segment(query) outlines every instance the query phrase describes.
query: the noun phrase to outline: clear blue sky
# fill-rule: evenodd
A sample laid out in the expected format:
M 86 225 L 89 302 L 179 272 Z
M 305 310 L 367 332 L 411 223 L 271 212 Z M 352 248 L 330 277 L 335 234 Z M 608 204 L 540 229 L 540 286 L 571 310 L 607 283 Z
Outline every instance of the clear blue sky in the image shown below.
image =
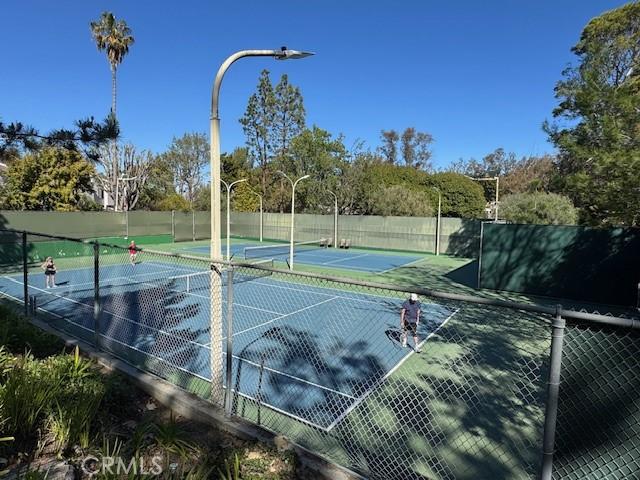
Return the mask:
M 623 4 L 619 1 L 550 0 L 522 1 L 507 0 L 397 1 L 332 0 L 314 1 L 167 1 L 5 0 L 0 3 L 2 62 L 0 70 L 0 118 L 6 122 L 21 120 L 43 130 L 70 126 L 74 120 L 91 115 L 102 120 L 110 108 L 110 74 L 105 55 L 96 50 L 87 24 L 107 9 L 128 22 L 137 41 L 118 71 L 118 114 L 124 139 L 157 152 L 164 150 L 173 138 L 189 131 L 208 132 L 211 83 L 220 63 L 234 51 L 247 48 L 278 48 L 282 45 L 317 52 L 315 57 L 297 61 L 277 62 L 267 58 L 242 59 L 228 71 L 221 92 L 222 148 L 225 152 L 245 143 L 239 119 L 264 67 L 271 71 L 274 84 L 285 71 L 304 94 L 308 125 L 315 124 L 335 134 L 344 133 L 347 147 L 360 138 L 371 148 L 377 147 L 380 130 L 413 126 L 435 136 L 434 158 L 439 168 L 461 157 L 481 157 L 499 146 L 523 156 L 553 151 L 540 127 L 555 105 L 553 88 L 566 64 L 574 59 L 570 51 L 587 21 L 602 12 Z

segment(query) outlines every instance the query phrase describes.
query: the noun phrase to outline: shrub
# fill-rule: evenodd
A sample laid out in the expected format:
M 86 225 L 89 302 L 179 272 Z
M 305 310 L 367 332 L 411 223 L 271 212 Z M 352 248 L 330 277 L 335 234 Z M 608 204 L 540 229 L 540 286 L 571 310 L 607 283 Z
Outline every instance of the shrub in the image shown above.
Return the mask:
M 428 193 L 412 190 L 400 185 L 392 185 L 394 186 L 380 188 L 374 192 L 369 200 L 371 213 L 375 215 L 390 216 L 417 216 L 424 217 L 433 215 L 433 210 Z
M 24 354 L 27 350 L 36 358 L 43 358 L 64 351 L 64 343 L 58 338 L 39 329 L 31 324 L 23 317 L 10 308 L 4 305 L 0 305 L 0 346 L 4 346 L 6 351 L 14 355 Z
M 426 183 L 426 185 L 439 189 L 442 195 L 442 215 L 451 217 L 474 218 L 482 217 L 486 203 L 482 186 L 477 182 L 460 174 L 449 172 L 433 174 Z M 431 197 L 437 199 L 437 193 L 433 192 Z
M 0 424 L 4 423 L 3 432 L 15 436 L 21 442 L 34 440 L 43 426 L 52 435 L 56 447 L 61 450 L 75 442 L 87 445 L 89 437 L 89 428 L 98 410 L 105 391 L 101 376 L 90 361 L 81 358 L 76 347 L 74 355 L 58 355 L 42 360 L 35 359 L 29 354 L 16 359 L 0 386 Z
M 507 220 L 514 223 L 537 224 L 562 224 L 571 225 L 576 224 L 578 216 L 577 211 L 572 202 L 569 198 L 561 195 L 550 193 L 537 192 L 535 193 L 525 193 L 510 195 L 504 198 L 500 204 L 500 208 L 501 216 Z

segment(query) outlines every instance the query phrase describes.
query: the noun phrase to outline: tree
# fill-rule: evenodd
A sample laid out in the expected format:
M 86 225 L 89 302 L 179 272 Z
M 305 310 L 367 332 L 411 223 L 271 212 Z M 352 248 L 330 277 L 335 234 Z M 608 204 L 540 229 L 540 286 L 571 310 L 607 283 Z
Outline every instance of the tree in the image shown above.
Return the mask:
M 173 211 L 171 210 L 186 212 L 191 211 L 191 206 L 187 200 L 181 195 L 175 193 L 166 197 L 159 202 L 157 206 L 159 211 Z
M 20 159 L 13 162 L 3 174 L 5 184 L 3 188 L 2 208 L 16 210 L 43 210 L 72 211 L 79 210 L 84 201 L 84 197 L 93 190 L 92 179 L 95 173 L 94 167 L 77 152 L 59 148 L 47 147 L 37 152 L 26 155 Z
M 425 184 L 431 187 L 435 187 L 441 192 L 442 198 L 442 215 L 446 216 L 468 218 L 482 218 L 485 205 L 484 193 L 482 187 L 476 182 L 460 174 L 449 172 L 442 172 L 429 176 Z M 434 191 L 432 195 L 438 195 Z
M 449 171 L 466 175 L 476 178 L 481 177 L 502 177 L 508 174 L 517 166 L 518 162 L 516 154 L 512 152 L 507 152 L 502 148 L 498 148 L 486 155 L 479 161 L 473 158 L 465 160 L 460 159 L 452 164 Z
M 577 221 L 577 210 L 571 201 L 568 197 L 552 193 L 535 192 L 537 193 L 521 193 L 506 196 L 501 203 L 501 212 L 503 217 L 507 220 L 514 223 L 537 224 L 574 225 Z
M 154 155 L 147 151 L 138 152 L 132 144 L 114 145 L 102 147 L 98 163 L 102 170 L 101 174 L 97 177 L 104 191 L 108 193 L 117 203 L 116 208 L 121 211 L 134 209 L 140 197 L 149 175 Z
M 545 155 L 541 156 L 535 156 L 523 157 L 511 171 L 507 175 L 500 179 L 500 187 L 501 195 L 505 195 L 517 193 L 529 193 L 539 191 L 547 192 L 551 189 L 551 184 L 556 172 L 555 157 L 551 155 Z
M 110 114 L 103 122 L 97 122 L 91 117 L 75 121 L 75 129 L 58 129 L 44 135 L 33 127 L 25 125 L 21 122 L 15 122 L 7 124 L 0 122 L 0 161 L 8 163 L 26 153 L 33 153 L 45 147 L 56 147 L 78 152 L 83 152 L 86 157 L 93 161 L 97 160 L 99 155 L 98 151 L 101 146 L 118 139 L 120 133 L 118 124 L 114 116 Z
M 370 198 L 370 205 L 369 210 L 372 215 L 392 216 L 417 216 L 424 217 L 431 216 L 433 212 L 430 196 L 424 191 L 415 191 L 401 185 L 394 185 L 387 187 L 381 187 L 374 191 Z
M 130 46 L 134 43 L 134 39 L 131 34 L 131 30 L 124 20 L 117 20 L 111 12 L 103 12 L 98 20 L 90 23 L 91 32 L 94 40 L 99 51 L 105 51 L 110 66 L 112 77 L 112 102 L 111 113 L 116 117 L 116 80 L 117 68 L 123 61 L 124 57 L 128 54 Z
M 269 76 L 269 71 L 265 69 L 261 73 L 256 93 L 250 96 L 246 110 L 240 121 L 245 134 L 250 157 L 260 170 L 262 193 L 266 191 L 268 172 L 268 164 L 274 153 L 272 141 L 273 135 L 273 129 L 276 113 L 276 97 Z
M 284 171 L 294 179 L 307 174 L 311 176 L 310 180 L 300 182 L 296 188 L 296 202 L 301 211 L 312 213 L 326 212 L 329 207 L 333 205 L 332 197 L 328 194 L 326 190 L 336 190 L 339 184 L 339 180 L 346 166 L 346 157 L 347 153 L 341 136 L 334 138 L 329 132 L 314 125 L 311 129 L 306 129 L 292 141 L 290 151 L 292 167 Z M 289 182 L 285 180 L 285 187 L 280 198 L 286 205 L 290 205 L 291 191 Z M 269 197 L 270 203 L 274 197 Z
M 640 3 L 633 2 L 593 18 L 583 30 L 580 39 L 572 50 L 577 57 L 577 63 L 564 70 L 562 80 L 556 84 L 555 93 L 559 103 L 553 112 L 555 123 L 545 122 L 543 128 L 559 151 L 558 174 L 553 188 L 568 195 L 579 209 L 582 222 L 595 225 L 607 224 L 640 225 L 640 142 Z
M 159 202 L 165 198 L 176 193 L 173 181 L 173 172 L 164 155 L 155 155 L 149 163 L 148 177 L 146 182 L 140 193 L 140 197 L 137 204 L 137 209 L 159 210 Z
M 394 164 L 397 162 L 397 143 L 399 139 L 399 135 L 394 129 L 385 131 L 386 130 L 381 130 L 381 139 L 383 143 L 380 147 L 380 152 L 384 158 L 387 163 Z
M 273 122 L 273 126 L 270 132 L 271 139 L 270 142 L 276 155 L 286 158 L 292 139 L 301 133 L 305 126 L 305 111 L 303 103 L 303 98 L 298 87 L 291 85 L 288 81 L 288 76 L 284 73 L 276 86 L 274 94 L 275 98 L 275 113 Z
M 432 154 L 430 149 L 430 145 L 433 141 L 433 137 L 429 134 L 425 132 L 418 132 L 414 127 L 407 127 L 401 135 L 401 149 L 402 155 L 405 165 L 430 172 L 433 169 L 430 161 Z
M 186 133 L 180 138 L 174 137 L 168 151 L 164 153 L 165 162 L 172 168 L 175 187 L 177 192 L 185 197 L 188 203 L 192 206 L 195 199 L 195 195 L 203 180 L 203 170 L 209 161 L 209 145 L 206 136 L 201 133 Z

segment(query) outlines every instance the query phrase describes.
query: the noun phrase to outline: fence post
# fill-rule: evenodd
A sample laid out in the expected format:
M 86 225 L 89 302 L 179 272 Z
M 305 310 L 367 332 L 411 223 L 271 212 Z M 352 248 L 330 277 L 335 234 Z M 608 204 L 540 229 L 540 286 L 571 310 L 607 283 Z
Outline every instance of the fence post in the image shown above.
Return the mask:
M 98 350 L 100 350 L 100 304 L 99 281 L 99 246 L 98 242 L 93 243 L 94 257 L 94 323 L 95 345 Z
M 195 211 L 192 210 L 192 240 L 195 241 L 196 239 L 195 219 Z
M 561 305 L 556 305 L 556 314 L 552 323 L 552 334 L 550 358 L 550 366 L 545 414 L 543 441 L 543 455 L 540 478 L 542 480 L 552 480 L 552 472 L 555 443 L 556 424 L 558 409 L 558 400 L 559 394 L 563 344 L 566 321 L 560 314 L 562 307 Z
M 226 358 L 226 382 L 225 411 L 228 416 L 231 416 L 232 410 L 232 374 L 233 352 L 233 273 L 234 275 L 233 266 L 229 266 L 227 273 L 227 335 Z
M 125 212 L 126 234 L 125 238 L 127 238 L 128 240 L 129 234 L 129 214 L 127 209 Z
M 26 231 L 22 231 L 22 249 L 23 283 L 24 307 L 26 316 L 30 315 L 29 314 L 29 302 L 28 279 L 28 267 L 27 244 L 27 235 Z

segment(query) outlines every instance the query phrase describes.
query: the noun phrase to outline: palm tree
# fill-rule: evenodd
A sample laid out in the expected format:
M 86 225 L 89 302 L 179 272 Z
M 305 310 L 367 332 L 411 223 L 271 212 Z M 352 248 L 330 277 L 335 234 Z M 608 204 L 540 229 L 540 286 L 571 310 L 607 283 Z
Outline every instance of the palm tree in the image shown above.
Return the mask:
M 92 35 L 99 51 L 105 51 L 110 65 L 112 76 L 112 102 L 111 113 L 115 118 L 116 110 L 116 74 L 118 65 L 122 62 L 130 47 L 134 43 L 134 39 L 131 34 L 131 30 L 124 20 L 117 20 L 111 12 L 103 12 L 99 20 L 90 23 Z

